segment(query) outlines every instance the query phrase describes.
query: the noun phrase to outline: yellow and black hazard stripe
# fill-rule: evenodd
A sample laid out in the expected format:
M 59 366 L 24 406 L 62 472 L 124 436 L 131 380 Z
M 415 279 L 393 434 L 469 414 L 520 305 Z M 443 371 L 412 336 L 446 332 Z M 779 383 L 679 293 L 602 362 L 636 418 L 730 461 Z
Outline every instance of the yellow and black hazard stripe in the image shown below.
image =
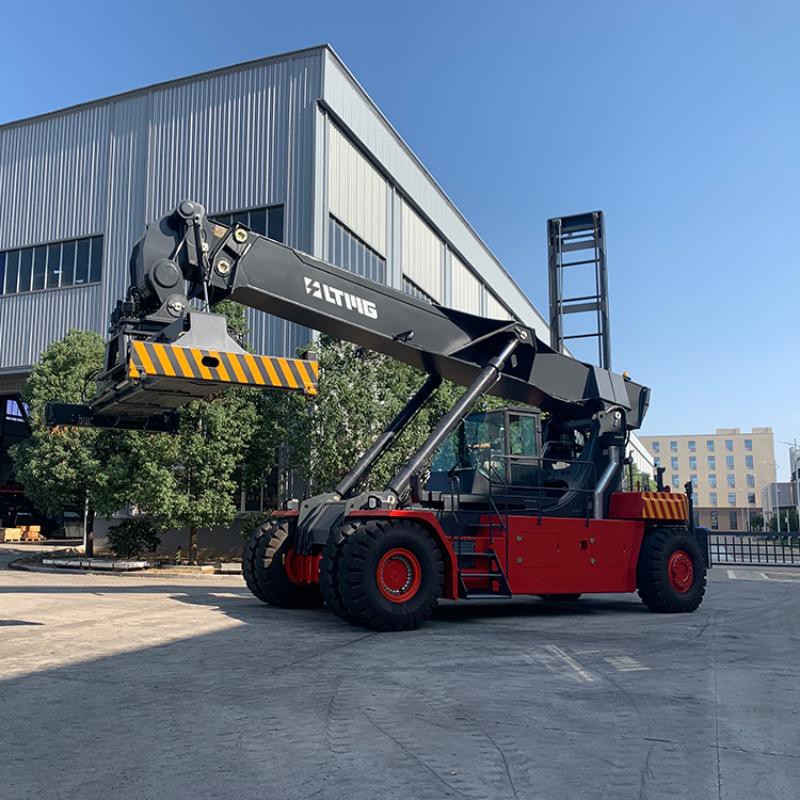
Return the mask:
M 186 347 L 146 341 L 132 341 L 128 361 L 128 376 L 133 379 L 145 377 L 170 377 L 195 381 L 204 381 L 304 391 L 311 396 L 317 393 L 319 367 L 317 362 L 300 359 L 274 357 L 227 351 Z
M 684 521 L 688 520 L 688 498 L 682 493 L 642 492 L 643 518 L 650 519 Z

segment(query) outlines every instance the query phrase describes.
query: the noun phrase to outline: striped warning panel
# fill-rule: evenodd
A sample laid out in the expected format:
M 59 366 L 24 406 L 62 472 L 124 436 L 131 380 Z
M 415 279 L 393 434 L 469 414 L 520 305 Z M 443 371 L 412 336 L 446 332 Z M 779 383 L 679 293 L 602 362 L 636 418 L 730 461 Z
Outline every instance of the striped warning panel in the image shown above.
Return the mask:
M 128 363 L 128 376 L 133 379 L 144 377 L 172 377 L 186 380 L 279 388 L 289 390 L 300 390 L 311 395 L 317 394 L 318 374 L 318 363 L 314 361 L 256 355 L 226 351 L 186 347 L 146 341 L 132 341 Z
M 688 500 L 685 494 L 679 493 L 642 492 L 643 517 L 649 519 L 672 520 L 688 521 Z
M 611 497 L 609 508 L 609 517 L 620 519 L 641 520 L 688 521 L 688 499 L 685 494 L 676 492 L 614 492 Z

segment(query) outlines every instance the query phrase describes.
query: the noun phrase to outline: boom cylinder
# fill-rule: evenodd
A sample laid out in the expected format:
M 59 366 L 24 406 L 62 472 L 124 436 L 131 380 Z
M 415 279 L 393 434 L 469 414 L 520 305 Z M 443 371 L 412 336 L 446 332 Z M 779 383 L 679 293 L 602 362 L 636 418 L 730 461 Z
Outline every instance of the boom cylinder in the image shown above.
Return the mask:
M 492 358 L 473 381 L 448 413 L 443 416 L 429 437 L 388 484 L 386 489 L 399 498 L 404 495 L 410 484 L 411 477 L 420 469 L 444 440 L 456 427 L 481 395 L 485 393 L 498 381 L 505 362 L 512 354 L 520 343 L 520 339 L 515 337 L 509 340 L 498 356 Z
M 352 469 L 343 477 L 334 490 L 339 496 L 344 497 L 356 486 L 363 475 L 386 450 L 399 434 L 411 421 L 441 383 L 441 378 L 437 375 L 430 375 L 383 432 L 370 447 L 358 460 Z

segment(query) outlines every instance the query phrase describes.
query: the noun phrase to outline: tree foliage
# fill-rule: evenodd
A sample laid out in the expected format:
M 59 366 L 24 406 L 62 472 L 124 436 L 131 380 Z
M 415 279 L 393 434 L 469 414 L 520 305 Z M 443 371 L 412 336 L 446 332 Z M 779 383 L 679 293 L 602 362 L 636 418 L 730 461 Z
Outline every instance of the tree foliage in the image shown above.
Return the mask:
M 386 357 L 324 335 L 314 343 L 320 362 L 319 394 L 313 401 L 299 394 L 243 388 L 223 388 L 214 398 L 193 402 L 179 410 L 180 426 L 177 435 L 83 429 L 48 430 L 44 424 L 44 406 L 47 401 L 84 402 L 93 392 L 92 374 L 102 366 L 104 344 L 96 333 L 72 331 L 45 351 L 29 379 L 24 396 L 31 409 L 34 435 L 14 452 L 17 472 L 30 497 L 44 510 L 56 512 L 66 507 L 82 507 L 87 489 L 97 511 L 108 517 L 129 503 L 146 516 L 149 525 L 159 528 L 190 528 L 190 551 L 194 555 L 197 529 L 229 524 L 238 510 L 238 481 L 241 476 L 248 485 L 258 486 L 275 466 L 278 452 L 285 453 L 285 463 L 306 483 L 309 493 L 332 489 L 426 379 L 425 374 Z M 445 382 L 370 473 L 367 486 L 381 489 L 430 432 L 440 416 L 448 410 L 464 389 Z M 244 344 L 247 332 L 244 308 L 227 300 L 214 309 L 225 314 L 232 332 Z M 502 405 L 496 398 L 484 398 L 476 408 L 485 409 Z
M 16 475 L 28 495 L 41 510 L 50 513 L 59 513 L 66 508 L 83 510 L 87 490 L 94 496 L 103 491 L 107 476 L 105 465 L 97 456 L 96 445 L 100 433 L 96 430 L 81 428 L 48 429 L 45 425 L 45 405 L 50 399 L 82 404 L 93 391 L 92 375 L 102 367 L 104 348 L 103 339 L 94 332 L 70 330 L 63 339 L 49 346 L 34 367 L 23 389 L 22 398 L 29 408 L 32 436 L 12 449 Z
M 299 470 L 313 492 L 331 489 L 370 445 L 426 379 L 425 374 L 390 358 L 323 335 L 316 344 L 320 367 L 319 395 L 310 408 L 302 409 L 302 399 L 266 397 L 264 402 L 269 405 L 276 404 L 288 417 L 269 415 L 275 420 L 273 441 L 294 441 L 290 462 Z M 393 445 L 378 461 L 368 475 L 366 487 L 382 488 L 427 437 L 438 420 L 453 404 L 464 388 L 445 381 Z M 497 398 L 487 397 L 478 402 L 475 409 L 482 410 L 502 405 Z
M 797 509 L 780 509 L 780 530 L 783 532 L 796 532 L 800 530 Z M 774 513 L 769 517 L 768 526 L 769 530 L 773 532 L 778 532 L 778 514 Z M 787 527 L 787 514 L 788 516 L 788 530 Z

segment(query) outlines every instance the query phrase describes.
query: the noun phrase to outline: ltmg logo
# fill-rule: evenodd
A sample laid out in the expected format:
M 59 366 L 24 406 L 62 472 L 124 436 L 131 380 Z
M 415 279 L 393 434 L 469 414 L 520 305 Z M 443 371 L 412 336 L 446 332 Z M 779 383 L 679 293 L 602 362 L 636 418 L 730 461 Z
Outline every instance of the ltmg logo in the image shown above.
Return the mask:
M 378 319 L 378 313 L 375 303 L 308 277 L 304 277 L 306 294 L 318 299 L 322 299 L 330 304 L 351 310 L 371 319 Z

